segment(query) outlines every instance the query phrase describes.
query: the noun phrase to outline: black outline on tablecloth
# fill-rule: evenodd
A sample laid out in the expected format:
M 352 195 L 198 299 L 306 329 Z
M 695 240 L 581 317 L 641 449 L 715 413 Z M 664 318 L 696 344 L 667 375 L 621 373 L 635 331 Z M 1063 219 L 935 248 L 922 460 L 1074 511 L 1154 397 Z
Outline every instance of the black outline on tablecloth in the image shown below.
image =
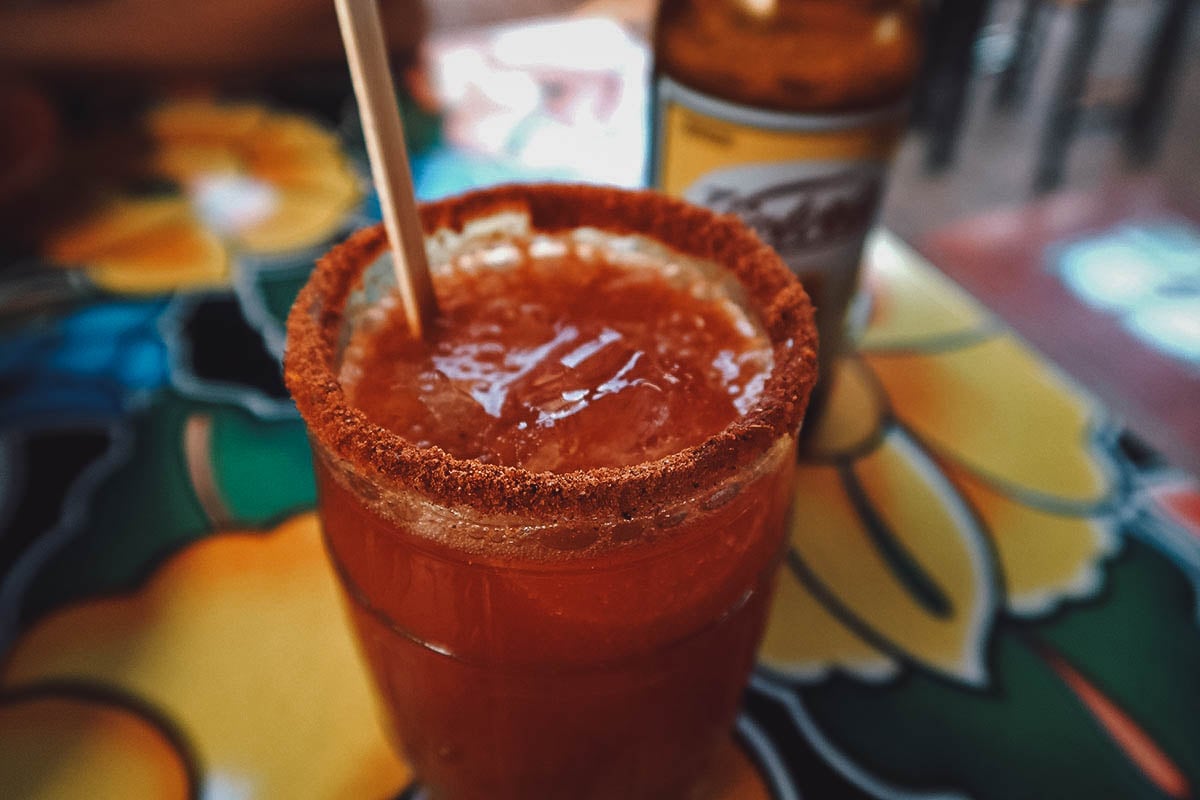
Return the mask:
M 57 521 L 34 539 L 15 561 L 0 583 L 0 658 L 4 655 L 15 642 L 19 633 L 20 619 L 29 588 L 47 564 L 86 529 L 85 523 L 96 490 L 117 470 L 127 462 L 134 450 L 134 433 L 126 417 L 92 416 L 79 415 L 70 418 L 31 420 L 2 434 L 9 441 L 25 441 L 30 435 L 45 431 L 68 430 L 73 426 L 91 426 L 109 433 L 110 444 L 103 454 L 85 467 L 65 492 Z
M 0 708 L 24 702 L 48 699 L 64 699 L 117 708 L 133 715 L 150 725 L 168 744 L 180 760 L 186 781 L 188 800 L 200 800 L 202 784 L 200 762 L 195 749 L 179 726 L 163 711 L 139 696 L 104 684 L 72 680 L 44 680 L 0 690 Z
M 177 294 L 158 318 L 158 330 L 167 349 L 171 386 L 184 396 L 215 405 L 232 406 L 246 410 L 254 416 L 269 421 L 296 420 L 299 415 L 291 398 L 274 398 L 252 385 L 232 382 L 226 383 L 199 377 L 193 369 L 185 328 L 192 312 L 202 303 L 221 300 L 233 303 L 247 328 L 254 332 L 265 355 L 276 360 L 262 335 L 245 316 L 245 312 L 237 293 L 226 289 Z
M 975 542 L 987 563 L 980 576 L 988 582 L 982 602 L 978 641 L 984 649 L 978 662 L 984 673 L 977 680 L 958 674 L 952 675 L 911 659 L 899 644 L 895 644 L 848 608 L 806 563 L 794 547 L 789 547 L 786 557 L 787 567 L 801 584 L 821 603 L 822 607 L 855 634 L 896 661 L 898 665 L 897 672 L 883 679 L 893 678 L 905 667 L 917 669 L 937 680 L 971 690 L 988 691 L 991 633 L 997 619 L 1007 609 L 1007 596 L 1002 564 L 997 553 L 990 529 L 977 510 L 942 469 L 935 452 L 930 450 L 921 439 L 897 424 L 886 431 L 885 439 L 894 434 L 899 435 L 924 456 L 930 466 L 945 483 L 944 489 L 949 491 L 972 522 Z M 870 501 L 866 496 L 856 497 L 847 490 L 847 496 L 865 528 L 873 518 L 880 525 L 874 536 L 894 538 L 881 517 L 873 512 L 866 516 L 858 504 Z M 801 675 L 789 673 L 786 667 L 762 666 L 766 673 L 788 683 L 806 682 Z M 837 466 L 845 490 L 845 474 L 853 472 L 853 459 L 847 457 Z M 834 664 L 831 668 L 854 675 L 843 667 Z

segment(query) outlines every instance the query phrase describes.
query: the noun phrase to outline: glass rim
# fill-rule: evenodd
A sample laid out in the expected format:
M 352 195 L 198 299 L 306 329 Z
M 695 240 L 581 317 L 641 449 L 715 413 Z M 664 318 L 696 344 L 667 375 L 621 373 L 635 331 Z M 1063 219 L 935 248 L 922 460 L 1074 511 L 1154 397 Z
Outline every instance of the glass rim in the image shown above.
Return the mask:
M 421 223 L 428 238 L 445 229 L 460 234 L 471 221 L 512 212 L 528 216 L 532 233 L 555 233 L 587 227 L 618 235 L 644 235 L 684 255 L 718 264 L 738 279 L 771 344 L 775 363 L 756 406 L 699 444 L 653 460 L 623 467 L 606 467 L 564 472 L 538 472 L 455 457 L 438 447 L 421 448 L 370 420 L 347 400 L 338 376 L 337 351 L 347 301 L 365 270 L 384 252 L 388 240 L 381 224 L 359 231 L 321 257 L 288 314 L 284 378 L 315 443 L 359 474 L 416 493 L 440 506 L 469 508 L 487 514 L 579 515 L 611 511 L 627 519 L 698 495 L 766 453 L 783 436 L 796 434 L 817 376 L 817 337 L 812 304 L 806 292 L 778 255 L 741 221 L 652 191 L 551 183 L 509 185 L 482 189 L 420 206 Z

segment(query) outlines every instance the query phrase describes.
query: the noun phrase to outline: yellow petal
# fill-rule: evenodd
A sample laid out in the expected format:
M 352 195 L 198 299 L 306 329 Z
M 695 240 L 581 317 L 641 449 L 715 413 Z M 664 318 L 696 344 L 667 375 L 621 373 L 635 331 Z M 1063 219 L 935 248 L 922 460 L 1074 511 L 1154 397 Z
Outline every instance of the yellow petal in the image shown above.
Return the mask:
M 182 756 L 156 726 L 126 707 L 65 694 L 36 693 L 24 697 L 17 695 L 0 700 L 0 797 L 55 800 L 124 800 L 128 798 L 189 798 L 188 770 Z
M 932 354 L 869 354 L 865 358 L 884 386 L 895 414 L 943 455 L 948 456 L 982 476 L 1026 495 L 1026 499 L 1059 505 L 1076 511 L 1091 508 L 1105 501 L 1112 487 L 1111 469 L 1091 440 L 1091 422 L 1095 410 L 1080 392 L 1057 375 L 1009 334 L 961 348 Z
M 868 266 L 863 279 L 871 297 L 871 316 L 868 329 L 859 337 L 859 347 L 864 350 L 905 348 L 939 343 L 986 331 L 995 326 L 988 314 L 962 290 L 931 267 L 917 254 L 893 235 L 881 231 L 871 240 L 865 260 Z
M 186 201 L 178 197 L 145 200 L 122 200 L 113 202 L 57 235 L 46 244 L 47 258 L 61 266 L 84 266 L 94 282 L 107 290 L 120 293 L 155 293 L 184 288 L 221 285 L 227 282 L 229 266 L 227 253 L 220 240 L 193 217 Z
M 2 681 L 9 687 L 40 680 L 84 678 L 119 688 L 160 708 L 186 733 L 211 777 L 231 782 L 246 797 L 390 797 L 411 778 L 408 768 L 389 751 L 377 721 L 365 673 L 351 641 L 322 549 L 316 515 L 307 513 L 285 523 L 272 534 L 223 534 L 195 543 L 157 571 L 147 584 L 132 596 L 98 600 L 56 613 L 38 624 L 18 642 L 6 666 Z
M 266 253 L 306 248 L 319 244 L 335 234 L 359 197 L 358 178 L 341 152 L 336 136 L 307 120 L 296 116 L 272 115 L 246 144 L 242 153 L 247 174 L 278 189 L 278 204 L 269 217 L 237 232 L 236 238 L 241 248 L 254 253 Z
M 868 680 L 879 680 L 895 673 L 897 665 L 891 657 L 865 641 L 830 613 L 798 579 L 794 571 L 786 565 L 779 572 L 772 611 L 759 655 L 760 661 L 764 666 L 793 678 L 814 681 L 824 678 L 831 669 L 839 668 Z M 833 528 L 836 512 L 848 510 L 844 504 L 836 504 L 826 522 Z M 803 472 L 824 471 L 836 478 L 836 472 L 829 468 L 811 468 Z M 832 492 L 840 491 L 840 486 L 830 486 Z
M 330 131 L 301 116 L 295 115 L 271 114 L 246 144 L 246 155 L 249 160 L 269 161 L 295 157 L 304 154 L 312 155 L 323 152 L 340 153 L 337 136 Z
M 214 145 L 226 147 L 233 147 L 248 139 L 267 120 L 267 111 L 260 106 L 245 104 L 220 104 L 205 100 L 171 102 L 158 107 L 147 114 L 147 123 L 153 137 L 161 142 L 198 145 Z
M 1017 614 L 1038 615 L 1052 611 L 1062 599 L 1091 597 L 1102 587 L 1101 563 L 1115 552 L 1119 541 L 1108 520 L 1102 519 L 1054 514 L 1024 505 L 996 491 L 963 469 L 951 470 L 952 477 L 987 525 L 1000 563 L 1006 590 L 1008 608 Z
M 280 192 L 276 207 L 267 218 L 239 231 L 236 238 L 241 247 L 250 252 L 260 254 L 300 249 L 317 245 L 327 240 L 339 230 L 354 201 L 354 194 L 284 190 Z
M 85 218 L 55 234 L 45 245 L 45 254 L 48 259 L 61 265 L 76 266 L 89 262 L 99 254 L 136 239 L 157 228 L 187 220 L 191 213 L 186 201 L 177 197 L 146 200 L 122 200 L 114 201 L 96 210 Z
M 307 154 L 302 158 L 281 158 L 277 160 L 252 160 L 247 163 L 247 168 L 254 177 L 285 190 L 297 190 L 354 197 L 358 195 L 358 179 L 346 160 L 340 153 L 323 151 L 318 153 Z
M 843 619 L 850 620 L 862 638 L 905 656 L 931 670 L 974 685 L 986 681 L 983 641 L 997 606 L 995 579 L 986 543 L 968 508 L 934 463 L 901 431 L 891 430 L 878 449 L 847 466 L 837 481 L 801 479 L 791 540 L 795 570 L 803 583 Z M 805 636 L 798 626 L 794 635 Z
M 859 359 L 852 357 L 842 357 L 835 362 L 830 380 L 832 388 L 823 413 L 819 419 L 813 422 L 813 431 L 807 431 L 803 449 L 805 459 L 817 459 L 862 452 L 874 446 L 881 435 L 886 402 L 876 379 Z
M 182 184 L 204 176 L 237 173 L 241 167 L 241 162 L 230 149 L 221 146 L 180 143 L 164 143 L 153 152 L 152 165 L 156 173 L 174 179 Z
M 164 225 L 143 233 L 140 237 L 122 242 L 95 255 L 87 272 L 96 284 L 110 291 L 129 294 L 166 292 L 181 289 L 224 285 L 228 281 L 229 263 L 226 251 L 218 238 L 195 221 L 189 219 Z

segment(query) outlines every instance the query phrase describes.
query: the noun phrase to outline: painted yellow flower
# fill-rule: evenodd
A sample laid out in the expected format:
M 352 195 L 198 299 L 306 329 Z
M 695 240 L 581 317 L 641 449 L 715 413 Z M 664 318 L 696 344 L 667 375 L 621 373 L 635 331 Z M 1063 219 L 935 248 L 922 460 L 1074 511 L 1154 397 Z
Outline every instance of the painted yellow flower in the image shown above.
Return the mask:
M 179 197 L 149 199 L 118 198 L 98 209 L 89 217 L 57 234 L 48 244 L 47 255 L 53 263 L 66 266 L 87 265 L 88 274 L 96 284 L 110 291 L 130 294 L 168 291 L 172 289 L 222 284 L 228 280 L 229 256 L 219 237 L 204 227 L 196 218 L 187 200 Z
M 190 771 L 184 757 L 162 729 L 126 705 L 63 687 L 45 688 L 0 697 L 0 796 L 11 798 L 90 798 L 94 800 L 124 800 L 128 798 L 158 798 L 162 800 L 182 800 L 194 796 Z
M 193 544 L 164 565 L 132 596 L 94 600 L 50 615 L 20 639 L 0 676 L 0 797 L 61 798 L 187 797 L 190 756 L 201 797 L 365 798 L 395 796 L 411 779 L 411 772 L 390 750 L 377 718 L 364 669 L 357 657 L 322 549 L 317 517 L 309 512 L 289 520 L 270 533 L 222 533 Z M 734 800 L 767 800 L 771 795 L 760 772 L 731 740 L 720 754 L 718 797 Z M 84 686 L 86 693 L 38 695 L 45 687 Z M 165 723 L 156 728 L 135 711 L 148 708 Z M 169 725 L 186 748 L 161 735 Z M 96 697 L 117 697 L 121 702 L 95 702 Z
M 182 194 L 150 198 L 116 197 L 79 222 L 53 235 L 44 248 L 49 261 L 65 266 L 84 266 L 98 286 L 120 293 L 148 293 L 227 284 L 235 254 L 269 255 L 316 246 L 335 234 L 360 196 L 359 181 L 333 134 L 305 118 L 252 105 L 225 105 L 202 100 L 168 103 L 148 113 L 144 121 L 151 141 L 150 172 L 178 183 Z
M 1100 586 L 1100 562 L 1116 548 L 1116 535 L 1106 514 L 1115 490 L 1114 471 L 1098 446 L 1097 411 L 1084 397 L 962 293 L 894 239 L 882 235 L 871 248 L 867 280 L 874 299 L 870 323 L 858 339 L 858 352 L 838 363 L 832 400 L 800 466 L 788 564 L 780 576 L 779 597 L 761 656 L 769 668 L 802 681 L 817 681 L 836 668 L 868 680 L 882 680 L 908 664 L 973 686 L 987 683 L 986 638 L 999 613 L 1033 617 L 1047 612 L 1066 599 L 1090 597 Z
M 173 723 L 190 744 L 199 762 L 205 796 L 270 797 L 384 797 L 396 794 L 410 779 L 409 769 L 391 752 L 375 715 L 372 697 L 342 615 L 334 583 L 321 549 L 316 515 L 307 513 L 284 523 L 272 533 L 226 533 L 197 542 L 165 565 L 135 595 L 93 601 L 52 614 L 21 639 L 10 656 L 0 681 L 7 692 L 56 681 L 86 682 L 137 699 Z M 94 729 L 82 738 L 87 747 L 122 750 L 120 743 L 91 741 L 111 738 L 105 729 Z M 37 735 L 52 745 L 70 733 L 48 730 L 39 722 Z M 0 752 L 10 752 L 10 741 L 0 725 Z

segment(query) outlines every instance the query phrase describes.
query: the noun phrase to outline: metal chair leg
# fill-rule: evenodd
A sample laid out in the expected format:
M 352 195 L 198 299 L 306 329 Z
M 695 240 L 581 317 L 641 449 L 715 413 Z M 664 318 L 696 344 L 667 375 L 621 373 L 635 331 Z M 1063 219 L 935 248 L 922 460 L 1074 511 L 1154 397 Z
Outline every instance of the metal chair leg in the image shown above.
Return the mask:
M 1088 0 L 1076 10 L 1076 31 L 1060 76 L 1051 109 L 1047 126 L 1043 135 L 1034 180 L 1034 190 L 1038 193 L 1049 191 L 1061 184 L 1064 175 L 1066 157 L 1078 128 L 1081 99 L 1085 90 L 1091 66 L 1095 56 L 1100 37 L 1112 0 Z
M 944 41 L 937 44 L 945 54 L 931 78 L 929 106 L 926 112 L 926 126 L 929 136 L 926 154 L 926 169 L 931 172 L 943 170 L 953 162 L 964 119 L 969 85 L 973 74 L 974 50 L 979 31 L 991 5 L 990 0 L 953 0 L 949 5 Z
M 1157 155 L 1165 129 L 1172 91 L 1179 69 L 1187 36 L 1191 10 L 1195 4 L 1190 0 L 1169 0 L 1160 15 L 1155 35 L 1151 38 L 1143 64 L 1136 94 L 1127 112 L 1124 128 L 1123 151 L 1132 165 L 1143 166 L 1151 162 Z
M 1023 0 L 1022 6 L 1016 25 L 1016 36 L 1014 46 L 1007 63 L 999 76 L 993 102 L 997 108 L 1010 109 L 1018 106 L 1023 102 L 1028 89 L 1032 74 L 1035 69 L 1040 41 L 1039 21 L 1044 0 Z

